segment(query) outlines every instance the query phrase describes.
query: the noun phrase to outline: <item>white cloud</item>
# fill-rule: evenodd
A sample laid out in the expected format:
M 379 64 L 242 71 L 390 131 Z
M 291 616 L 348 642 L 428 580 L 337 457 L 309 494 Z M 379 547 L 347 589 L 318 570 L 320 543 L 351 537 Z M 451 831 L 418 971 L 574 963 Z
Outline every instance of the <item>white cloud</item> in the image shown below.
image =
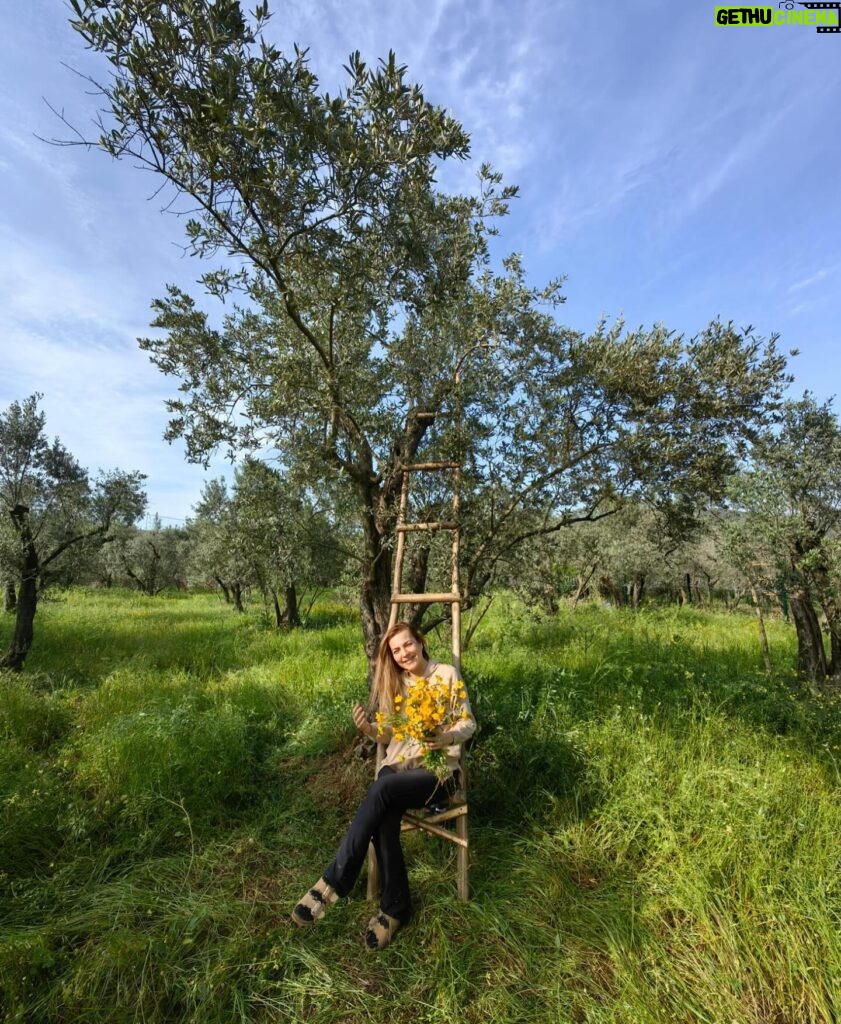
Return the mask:
M 811 287 L 831 277 L 835 277 L 841 269 L 838 264 L 828 266 L 824 266 L 806 277 L 789 285 L 789 293 L 794 293 Z
M 175 392 L 175 384 L 161 375 L 137 345 L 136 336 L 145 332 L 145 304 L 134 282 L 126 282 L 120 270 L 92 272 L 84 263 L 74 266 L 62 250 L 18 237 L 6 230 L 0 231 L 0 253 L 8 272 L 0 281 L 0 357 L 4 371 L 0 380 L 0 407 L 37 391 L 42 393 L 48 433 L 56 436 L 91 470 L 117 468 L 146 472 L 154 511 L 177 518 L 186 516 L 198 496 L 205 474 L 197 467 L 185 466 L 182 445 L 167 446 L 162 439 L 167 417 L 163 402 Z M 222 471 L 221 459 L 214 461 L 214 473 Z

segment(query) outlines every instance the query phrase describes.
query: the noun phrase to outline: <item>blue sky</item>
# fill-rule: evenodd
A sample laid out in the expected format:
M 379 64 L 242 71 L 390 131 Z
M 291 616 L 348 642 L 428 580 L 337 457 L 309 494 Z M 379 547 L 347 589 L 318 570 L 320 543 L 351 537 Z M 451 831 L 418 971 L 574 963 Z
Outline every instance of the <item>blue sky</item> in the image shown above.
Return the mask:
M 432 100 L 448 107 L 470 132 L 475 165 L 459 168 L 452 185 L 470 188 L 476 164 L 487 159 L 522 191 L 502 229 L 501 248 L 520 251 L 534 284 L 566 274 L 564 322 L 589 331 L 603 314 L 634 327 L 659 322 L 690 336 L 716 316 L 780 335 L 783 348 L 801 350 L 792 363 L 796 394 L 808 388 L 823 400 L 838 391 L 838 327 L 841 311 L 841 35 L 820 35 L 811 27 L 736 28 L 715 26 L 713 2 L 523 0 L 517 5 L 496 0 L 300 0 L 272 6 L 274 35 L 282 44 L 306 46 L 325 87 L 335 89 L 348 54 L 357 48 L 369 63 L 393 49 Z M 174 523 L 189 515 L 206 475 L 184 461 L 182 445 L 164 443 L 165 400 L 177 386 L 158 373 L 135 343 L 148 330 L 150 303 L 170 281 L 189 288 L 202 270 L 182 256 L 180 221 L 163 213 L 150 175 L 79 148 L 53 148 L 36 138 L 66 135 L 44 98 L 85 128 L 95 107 L 83 81 L 63 65 L 94 75 L 103 70 L 67 24 L 68 9 L 57 0 L 27 0 L 7 19 L 0 47 L 0 262 L 0 407 L 40 390 L 48 428 L 88 467 L 145 471 L 151 511 Z M 219 458 L 210 475 L 226 468 Z

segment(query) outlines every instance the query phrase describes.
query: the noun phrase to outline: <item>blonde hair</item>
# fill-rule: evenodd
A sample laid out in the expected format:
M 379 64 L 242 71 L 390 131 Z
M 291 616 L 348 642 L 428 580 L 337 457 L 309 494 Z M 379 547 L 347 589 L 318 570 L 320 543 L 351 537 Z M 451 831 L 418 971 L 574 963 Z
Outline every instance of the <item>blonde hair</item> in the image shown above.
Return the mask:
M 394 710 L 394 699 L 400 689 L 402 671 L 395 662 L 390 646 L 390 640 L 399 633 L 407 631 L 421 644 L 423 657 L 429 661 L 425 638 L 422 633 L 410 624 L 405 622 L 397 622 L 386 631 L 380 642 L 376 659 L 374 675 L 374 684 L 371 690 L 369 705 L 370 709 L 390 713 Z

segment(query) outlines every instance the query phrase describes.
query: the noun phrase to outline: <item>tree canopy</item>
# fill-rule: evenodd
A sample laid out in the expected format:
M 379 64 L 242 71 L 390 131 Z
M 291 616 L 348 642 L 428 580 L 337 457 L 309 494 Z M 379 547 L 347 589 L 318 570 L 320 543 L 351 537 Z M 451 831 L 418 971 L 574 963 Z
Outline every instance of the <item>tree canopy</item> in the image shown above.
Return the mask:
M 221 315 L 173 285 L 154 303 L 156 336 L 140 341 L 156 365 L 179 381 L 180 397 L 170 400 L 169 438 L 184 438 L 189 458 L 203 462 L 218 445 L 237 453 L 266 451 L 354 508 L 361 540 L 361 611 L 367 651 L 372 658 L 388 616 L 395 517 L 403 464 L 418 458 L 453 458 L 464 464 L 465 585 L 468 602 L 490 585 L 499 562 L 536 535 L 617 510 L 626 495 L 642 489 L 686 520 L 700 495 L 720 495 L 724 476 L 755 430 L 773 412 L 787 380 L 775 343 L 717 320 L 689 341 L 662 327 L 625 332 L 622 325 L 600 325 L 588 336 L 559 324 L 560 279 L 537 288 L 529 282 L 520 255 L 494 262 L 488 240 L 517 191 L 483 164 L 474 195 L 446 193 L 436 182 L 444 163 L 470 155 L 465 127 L 425 98 L 392 53 L 372 69 L 357 52 L 348 59 L 345 84 L 334 96 L 322 90 L 304 49 L 286 56 L 269 39 L 265 4 L 248 20 L 236 0 L 71 0 L 76 30 L 110 62 L 109 77 L 98 85 L 103 105 L 96 138 L 81 141 L 149 169 L 172 189 L 171 207 L 186 215 L 187 249 L 212 265 L 200 278 L 206 295 L 227 303 Z

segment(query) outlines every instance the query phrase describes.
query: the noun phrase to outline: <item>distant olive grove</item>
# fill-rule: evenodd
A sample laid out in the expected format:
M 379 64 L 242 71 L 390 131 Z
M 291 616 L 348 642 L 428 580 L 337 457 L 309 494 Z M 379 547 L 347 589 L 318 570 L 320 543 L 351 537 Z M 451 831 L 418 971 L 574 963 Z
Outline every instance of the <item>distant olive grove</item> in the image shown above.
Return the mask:
M 467 642 L 500 590 L 512 591 L 537 613 L 549 614 L 590 601 L 637 610 L 655 604 L 750 606 L 757 613 L 762 642 L 764 613 L 775 612 L 792 621 L 797 635 L 798 669 L 807 679 L 834 680 L 841 670 L 841 615 L 838 594 L 841 577 L 838 530 L 841 502 L 841 431 L 832 408 L 808 397 L 782 404 L 778 426 L 758 434 L 739 470 L 723 479 L 723 500 L 713 504 L 700 493 L 691 517 L 681 519 L 643 494 L 631 492 L 608 513 L 551 531 L 538 529 L 510 558 L 498 558 L 482 592 L 468 595 Z M 57 440 L 48 443 L 36 395 L 0 413 L 3 517 L 0 549 L 5 611 L 16 619 L 5 666 L 21 669 L 31 644 L 38 596 L 49 588 L 75 586 L 124 587 L 152 596 L 169 589 L 212 589 L 236 611 L 259 607 L 273 626 L 300 627 L 317 596 L 327 589 L 352 597 L 365 562 L 364 539 L 352 513 L 315 487 L 307 488 L 264 463 L 249 459 L 236 469 L 230 491 L 223 479 L 208 482 L 184 527 L 138 526 L 146 502 L 139 475 L 116 472 L 92 482 Z M 434 577 L 449 555 L 432 537 L 409 548 L 408 564 L 417 577 Z M 422 604 L 406 610 L 418 625 L 435 625 L 437 613 Z M 481 493 L 464 494 L 468 517 Z M 467 534 L 466 558 L 471 558 L 476 540 Z

